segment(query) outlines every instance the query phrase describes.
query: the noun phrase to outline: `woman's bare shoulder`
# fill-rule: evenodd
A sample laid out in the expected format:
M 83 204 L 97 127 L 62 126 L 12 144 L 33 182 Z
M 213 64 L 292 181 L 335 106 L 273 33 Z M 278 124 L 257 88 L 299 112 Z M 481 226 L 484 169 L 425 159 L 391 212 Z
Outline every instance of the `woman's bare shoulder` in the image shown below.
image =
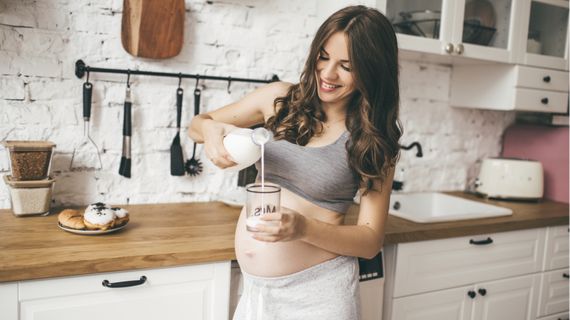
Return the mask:
M 263 89 L 263 93 L 267 95 L 269 97 L 275 99 L 275 98 L 285 96 L 288 92 L 290 88 L 293 84 L 288 82 L 278 81 L 277 82 L 273 82 L 266 85 Z

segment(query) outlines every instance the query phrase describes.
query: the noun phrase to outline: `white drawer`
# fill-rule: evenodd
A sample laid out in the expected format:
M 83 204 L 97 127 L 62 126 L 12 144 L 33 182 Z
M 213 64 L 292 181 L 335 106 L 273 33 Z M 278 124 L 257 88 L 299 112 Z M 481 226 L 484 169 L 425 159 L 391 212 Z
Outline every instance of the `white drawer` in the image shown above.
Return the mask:
M 412 294 L 464 285 L 472 283 L 537 272 L 541 270 L 544 251 L 545 235 L 545 228 L 532 229 L 492 234 L 398 244 L 395 270 L 394 297 L 399 297 Z M 490 239 L 493 243 L 487 244 L 473 244 Z
M 539 320 L 570 320 L 570 316 L 568 312 L 564 312 L 562 313 L 539 318 L 536 319 Z
M 569 81 L 568 76 L 569 76 L 568 72 L 562 71 L 557 71 L 549 69 L 534 68 L 525 66 L 517 66 L 517 72 L 516 87 L 520 87 L 527 88 L 547 90 L 568 92 Z
M 48 297 L 65 296 L 88 293 L 108 292 L 112 290 L 124 291 L 125 290 L 132 291 L 143 290 L 146 288 L 192 281 L 210 280 L 214 278 L 219 268 L 227 268 L 229 274 L 229 262 L 216 263 L 158 269 L 145 269 L 133 271 L 104 273 L 91 275 L 67 277 L 39 280 L 24 281 L 19 283 L 19 300 L 21 301 Z M 113 289 L 103 286 L 103 281 L 106 280 L 112 283 L 139 280 L 143 276 L 147 277 L 144 284 L 127 288 Z
M 543 270 L 551 270 L 569 267 L 569 226 L 565 225 L 563 226 L 547 227 L 545 256 L 545 262 Z
M 539 308 L 539 317 L 566 311 L 568 311 L 569 293 L 568 295 L 569 285 L 569 269 L 561 269 L 543 273 L 541 276 L 541 284 Z
M 515 90 L 514 102 L 515 110 L 540 112 L 557 113 L 565 113 L 568 107 L 568 92 L 563 92 L 529 89 L 517 88 Z

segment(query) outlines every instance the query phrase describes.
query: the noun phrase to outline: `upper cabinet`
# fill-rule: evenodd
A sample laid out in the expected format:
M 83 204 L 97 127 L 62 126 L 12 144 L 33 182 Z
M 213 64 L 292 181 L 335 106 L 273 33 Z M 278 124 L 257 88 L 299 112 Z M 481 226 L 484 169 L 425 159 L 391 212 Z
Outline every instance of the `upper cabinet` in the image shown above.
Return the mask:
M 534 0 L 532 1 L 522 1 L 521 16 L 526 18 L 521 22 L 522 40 L 517 59 L 519 63 L 539 67 L 568 70 L 568 26 L 569 4 L 568 0 Z
M 399 45 L 401 49 L 410 51 L 470 58 L 509 63 L 516 60 L 515 48 L 517 48 L 517 13 L 522 11 L 522 1 L 504 0 L 402 0 L 382 0 L 377 2 L 377 7 L 391 20 L 398 35 Z

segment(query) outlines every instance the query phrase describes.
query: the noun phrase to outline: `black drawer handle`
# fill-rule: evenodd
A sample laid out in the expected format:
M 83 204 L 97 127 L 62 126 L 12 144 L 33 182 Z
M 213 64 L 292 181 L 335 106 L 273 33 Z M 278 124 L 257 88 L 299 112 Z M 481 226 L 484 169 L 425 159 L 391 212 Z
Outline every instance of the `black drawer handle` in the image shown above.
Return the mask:
M 468 291 L 467 295 L 472 299 L 474 299 L 476 296 L 476 292 L 471 290 L 469 291 Z
M 102 284 L 104 287 L 113 288 L 120 288 L 136 286 L 141 285 L 145 283 L 147 279 L 145 275 L 141 276 L 139 280 L 135 280 L 118 282 L 112 283 L 107 280 L 103 280 Z
M 480 288 L 479 290 L 478 288 L 478 292 L 481 296 L 485 296 L 487 292 L 486 289 L 482 288 Z
M 570 275 L 567 273 L 563 273 L 563 277 L 568 279 L 569 277 L 570 279 Z
M 544 82 L 549 83 L 551 81 L 551 77 L 547 75 L 548 76 L 544 76 L 543 79 Z
M 475 245 L 485 245 L 493 243 L 493 241 L 489 236 L 487 239 L 483 240 L 476 240 L 470 239 L 469 243 Z
M 564 318 L 566 319 L 560 318 L 557 319 L 560 320 L 570 320 L 569 318 Z
M 546 105 L 547 103 L 548 105 L 549 99 L 547 98 L 542 98 L 541 101 L 541 103 Z

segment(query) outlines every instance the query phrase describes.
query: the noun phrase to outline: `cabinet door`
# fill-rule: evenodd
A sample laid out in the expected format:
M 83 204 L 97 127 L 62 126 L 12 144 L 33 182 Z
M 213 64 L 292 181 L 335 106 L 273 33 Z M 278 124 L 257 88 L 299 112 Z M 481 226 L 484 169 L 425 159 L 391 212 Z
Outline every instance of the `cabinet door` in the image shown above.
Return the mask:
M 473 320 L 503 320 L 507 319 L 528 320 L 534 320 L 536 315 L 536 309 L 538 301 L 539 274 L 530 275 L 484 283 L 477 285 L 477 297 L 474 301 L 474 307 Z
M 521 23 L 522 27 L 521 30 L 525 36 L 519 48 L 520 56 L 518 59 L 521 63 L 534 66 L 568 70 L 568 24 L 569 4 L 567 0 L 534 0 L 530 1 L 524 1 L 523 11 L 522 15 L 526 19 Z
M 171 268 L 123 272 L 45 280 L 20 282 L 20 320 L 71 320 L 80 319 L 85 320 L 118 319 L 217 319 L 224 320 L 228 319 L 230 262 Z M 114 283 L 138 280 L 143 276 L 147 278 L 139 285 L 121 288 L 109 288 L 102 285 L 104 280 Z
M 399 48 L 405 50 L 415 52 L 421 52 L 437 54 L 446 54 L 444 43 L 448 42 L 451 36 L 451 28 L 443 26 L 452 25 L 455 0 L 377 0 L 377 8 L 385 14 L 392 23 L 397 34 Z
M 516 38 L 520 17 L 520 13 L 522 10 L 522 1 L 506 0 L 458 0 L 456 3 L 455 17 L 452 28 L 453 32 L 451 42 L 454 46 L 454 53 L 464 57 L 509 63 L 515 61 L 515 56 L 516 40 L 521 41 Z
M 539 317 L 548 315 L 559 312 L 568 311 L 569 292 L 568 294 L 569 286 L 569 269 L 562 269 L 543 273 L 541 277 L 540 304 L 539 302 Z
M 470 320 L 473 299 L 469 295 L 472 291 L 471 295 L 475 294 L 474 287 L 462 287 L 429 293 L 394 299 L 392 309 L 391 320 Z
M 18 292 L 17 283 L 0 283 L 0 319 L 5 320 L 18 320 Z
M 566 225 L 564 226 L 548 227 L 545 254 L 545 264 L 543 270 L 552 270 L 562 268 L 567 268 L 569 265 L 569 236 L 570 228 Z

